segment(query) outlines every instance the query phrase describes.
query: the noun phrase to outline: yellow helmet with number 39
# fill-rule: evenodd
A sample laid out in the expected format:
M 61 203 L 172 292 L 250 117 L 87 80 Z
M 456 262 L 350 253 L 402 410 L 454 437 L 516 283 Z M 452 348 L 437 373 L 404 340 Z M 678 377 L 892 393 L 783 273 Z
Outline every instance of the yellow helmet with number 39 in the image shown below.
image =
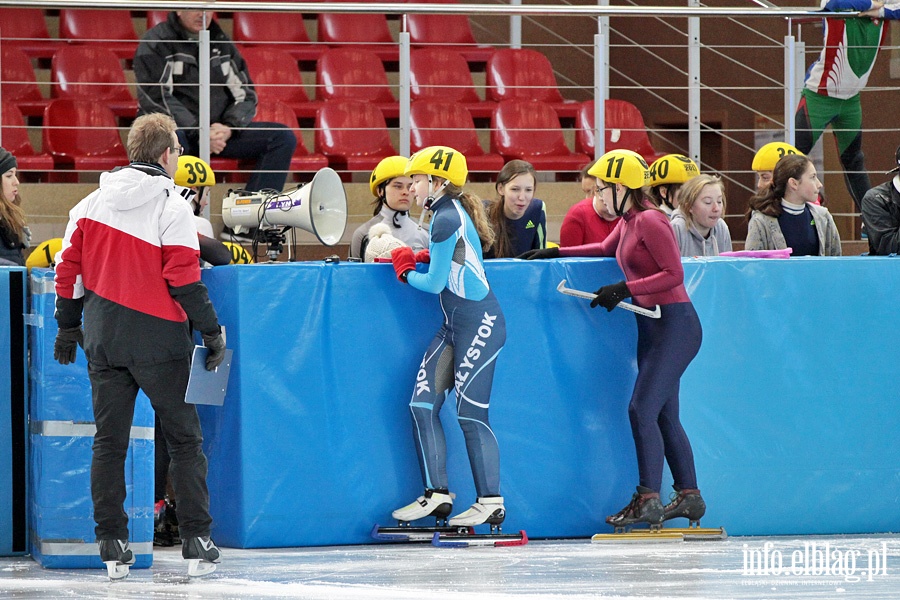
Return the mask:
M 425 174 L 444 178 L 454 185 L 460 187 L 465 185 L 468 173 L 467 162 L 465 156 L 453 148 L 442 146 L 430 146 L 422 149 L 412 155 L 406 165 L 404 174 L 409 176 L 419 174 Z
M 587 173 L 592 176 L 609 183 L 618 183 L 630 189 L 638 189 L 650 184 L 651 179 L 648 165 L 641 155 L 633 151 L 624 149 L 616 149 L 608 152 L 599 158 Z
M 377 188 L 382 183 L 388 180 L 404 175 L 407 163 L 409 159 L 403 156 L 390 156 L 381 160 L 372 172 L 370 178 L 369 183 L 370 191 L 376 198 L 379 197 Z
M 214 171 L 205 161 L 198 157 L 187 155 L 181 155 L 178 160 L 178 167 L 174 177 L 174 180 L 177 185 L 185 187 L 197 187 L 214 186 L 216 182 Z
M 784 142 L 771 142 L 761 147 L 754 156 L 751 168 L 754 171 L 773 171 L 778 161 L 783 157 L 790 154 L 803 155 L 796 147 Z

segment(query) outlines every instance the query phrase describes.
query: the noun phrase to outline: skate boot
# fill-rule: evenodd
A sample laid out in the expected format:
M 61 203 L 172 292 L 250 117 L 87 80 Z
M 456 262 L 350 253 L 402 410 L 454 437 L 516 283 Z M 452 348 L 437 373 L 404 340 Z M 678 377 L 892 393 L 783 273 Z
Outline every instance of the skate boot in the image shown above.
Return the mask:
M 129 575 L 129 566 L 135 563 L 135 559 L 134 554 L 130 549 L 128 540 L 105 539 L 107 540 L 98 540 L 100 557 L 102 561 L 106 564 L 109 578 L 112 581 L 123 579 Z
M 182 555 L 184 559 L 188 560 L 188 575 L 192 577 L 201 577 L 209 574 L 216 570 L 218 562 L 221 562 L 221 554 L 219 550 L 212 540 L 208 536 L 187 538 L 182 541 Z
M 664 521 L 675 518 L 684 517 L 689 519 L 690 525 L 698 525 L 701 518 L 705 513 L 706 507 L 705 503 L 698 489 L 681 489 L 675 488 L 675 492 L 670 497 L 671 502 L 664 506 Z
M 170 547 L 181 542 L 180 538 L 175 503 L 167 498 L 156 503 L 155 509 L 154 537 L 153 542 L 154 546 Z
M 426 489 L 424 494 L 408 505 L 393 511 L 391 516 L 402 524 L 427 517 L 434 516 L 439 524 L 447 518 L 452 510 L 453 497 L 446 489 L 438 490 Z
M 630 503 L 617 513 L 606 518 L 606 522 L 618 530 L 622 530 L 625 526 L 637 523 L 648 523 L 652 529 L 658 529 L 663 520 L 664 512 L 658 493 L 642 486 L 637 486 L 637 490 Z
M 467 510 L 449 519 L 449 526 L 465 526 L 472 527 L 486 523 L 490 524 L 492 532 L 496 529 L 499 533 L 501 524 L 505 518 L 505 513 L 504 500 L 502 496 L 494 496 L 490 497 L 479 497 L 476 502 Z

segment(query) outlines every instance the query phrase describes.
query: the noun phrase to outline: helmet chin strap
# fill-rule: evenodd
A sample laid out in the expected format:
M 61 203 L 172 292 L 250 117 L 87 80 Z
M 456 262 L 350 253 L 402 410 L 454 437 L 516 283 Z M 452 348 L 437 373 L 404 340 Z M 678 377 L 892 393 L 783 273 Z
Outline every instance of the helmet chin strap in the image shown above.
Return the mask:
M 615 185 L 612 186 L 613 203 L 614 211 L 616 215 L 620 217 L 624 215 L 624 208 L 627 201 L 632 191 L 629 187 L 623 196 L 621 204 L 617 204 L 617 191 Z
M 672 194 L 670 184 L 665 186 L 666 191 L 666 195 L 663 199 L 664 204 L 671 210 L 674 210 L 675 208 L 671 201 Z
M 423 209 L 418 222 L 418 227 L 421 228 L 426 211 L 430 210 L 431 206 L 436 199 L 436 196 L 445 189 L 449 182 L 448 180 L 444 180 L 443 184 L 437 189 L 432 191 L 433 181 L 433 176 L 429 174 L 428 177 L 428 188 L 430 192 L 423 202 Z

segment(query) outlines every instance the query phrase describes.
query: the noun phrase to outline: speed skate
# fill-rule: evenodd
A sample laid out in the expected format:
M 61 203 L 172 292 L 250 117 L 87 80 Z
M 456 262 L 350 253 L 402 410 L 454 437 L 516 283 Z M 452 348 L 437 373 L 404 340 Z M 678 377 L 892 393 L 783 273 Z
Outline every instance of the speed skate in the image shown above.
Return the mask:
M 400 525 L 393 527 L 383 527 L 376 524 L 371 533 L 372 537 L 377 540 L 393 542 L 429 542 L 438 547 L 457 547 L 490 546 L 500 547 L 525 545 L 528 541 L 527 535 L 523 529 L 514 534 L 502 533 L 498 527 L 490 533 L 476 533 L 474 527 L 464 526 L 437 525 L 433 527 L 426 527 L 407 525 Z
M 644 527 L 638 527 L 628 526 L 615 528 L 614 533 L 600 533 L 593 535 L 591 539 L 592 543 L 613 542 L 667 542 L 724 540 L 728 537 L 724 527 L 714 528 L 708 528 L 700 527 L 698 521 L 685 528 L 656 526 Z

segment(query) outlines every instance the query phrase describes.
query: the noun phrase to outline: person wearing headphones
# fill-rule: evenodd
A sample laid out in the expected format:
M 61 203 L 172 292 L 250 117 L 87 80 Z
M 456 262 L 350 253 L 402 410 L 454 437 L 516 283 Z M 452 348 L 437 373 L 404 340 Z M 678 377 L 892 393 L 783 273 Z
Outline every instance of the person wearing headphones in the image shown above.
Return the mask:
M 407 522 L 431 516 L 443 521 L 452 512 L 453 499 L 448 488 L 445 440 L 439 414 L 451 388 L 455 387 L 458 419 L 464 435 L 478 499 L 470 508 L 449 519 L 450 526 L 500 525 L 505 517 L 504 501 L 501 494 L 498 443 L 487 418 L 496 359 L 506 341 L 505 317 L 484 273 L 483 249 L 491 246 L 495 239 L 481 200 L 463 189 L 468 173 L 465 155 L 449 147 L 435 146 L 422 149 L 410 157 L 404 173 L 413 179 L 412 192 L 418 204 L 433 213 L 429 235 L 430 265 L 425 273 L 416 272 L 416 257 L 411 247 L 401 247 L 392 251 L 392 260 L 398 279 L 421 291 L 439 295 L 445 321 L 424 354 L 410 403 L 415 443 L 425 489 L 424 494 L 408 505 L 393 511 L 392 516 L 399 521 Z
M 681 154 L 668 154 L 654 161 L 650 168 L 650 198 L 671 220 L 674 212 L 678 207 L 679 191 L 684 183 L 700 174 L 700 170 L 693 160 Z
M 596 178 L 600 196 L 610 211 L 622 217 L 623 221 L 604 242 L 565 248 L 551 248 L 527 252 L 521 258 L 532 259 L 580 256 L 615 256 L 627 280 L 601 287 L 590 306 L 602 306 L 610 311 L 623 300 L 631 296 L 635 304 L 644 308 L 661 307 L 660 319 L 637 316 L 637 376 L 629 407 L 629 415 L 637 453 L 639 484 L 630 502 L 619 512 L 606 518 L 606 522 L 617 528 L 643 522 L 653 526 L 680 516 L 697 523 L 707 508 L 698 490 L 692 447 L 679 419 L 679 392 L 680 378 L 699 350 L 702 336 L 701 324 L 683 284 L 684 276 L 679 249 L 667 217 L 644 196 L 643 189 L 651 180 L 649 167 L 641 156 L 629 150 L 617 149 L 604 154 L 589 172 Z M 664 461 L 668 462 L 673 476 L 675 493 L 670 503 L 664 506 L 659 499 Z
M 389 226 L 391 235 L 410 247 L 416 252 L 428 248 L 428 233 L 408 216 L 411 204 L 410 193 L 411 178 L 403 174 L 409 158 L 401 156 L 390 156 L 381 160 L 372 172 L 369 181 L 369 187 L 374 198 L 374 216 L 354 231 L 350 244 L 349 258 L 363 260 L 369 241 L 369 231 L 375 224 L 384 223 Z

